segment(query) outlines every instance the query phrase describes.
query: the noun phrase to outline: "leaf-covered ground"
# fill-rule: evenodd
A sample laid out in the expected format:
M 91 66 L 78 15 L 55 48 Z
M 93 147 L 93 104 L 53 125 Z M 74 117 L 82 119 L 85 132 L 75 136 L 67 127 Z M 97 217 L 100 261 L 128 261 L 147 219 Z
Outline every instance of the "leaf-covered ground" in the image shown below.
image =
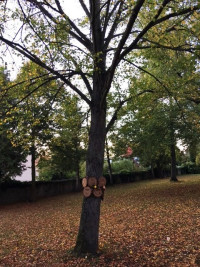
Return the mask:
M 144 266 L 172 266 L 187 267 L 200 266 L 200 175 L 179 176 L 180 183 L 171 183 L 168 179 L 141 182 L 114 186 L 107 188 L 104 201 L 102 203 L 100 229 L 100 253 L 98 257 L 93 257 L 86 255 L 77 258 L 70 252 L 74 246 L 78 229 L 82 198 L 82 193 L 71 194 L 44 199 L 34 203 L 22 203 L 4 206 L 0 206 L 0 267 L 35 266 L 41 267 L 50 266 L 54 267 L 74 266 L 78 267 L 95 266 L 133 266 L 137 267 Z

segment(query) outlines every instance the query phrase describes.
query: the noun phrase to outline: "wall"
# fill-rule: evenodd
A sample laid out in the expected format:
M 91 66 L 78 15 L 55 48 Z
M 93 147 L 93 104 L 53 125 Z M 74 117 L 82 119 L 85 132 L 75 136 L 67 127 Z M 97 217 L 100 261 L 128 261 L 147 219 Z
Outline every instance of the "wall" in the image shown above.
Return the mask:
M 0 204 L 9 204 L 19 202 L 26 202 L 30 201 L 31 197 L 31 182 L 26 182 L 22 183 L 18 182 L 19 183 L 15 183 L 8 185 L 3 185 L 3 183 L 0 187 Z M 64 180 L 66 181 L 62 181 L 40 182 L 36 182 L 36 199 L 58 195 L 77 191 L 76 188 L 76 181 L 74 180 Z M 81 184 L 78 190 L 79 192 L 81 189 Z
M 0 187 L 0 204 L 9 204 L 19 202 L 26 202 L 31 200 L 31 182 L 18 182 L 20 181 L 9 184 L 11 185 L 7 185 L 1 184 Z M 71 192 L 79 191 L 83 190 L 82 189 L 81 183 L 78 189 L 76 189 L 76 180 L 65 180 L 61 181 L 40 182 L 36 182 L 36 199 L 44 198 L 45 197 L 49 197 L 57 195 L 64 194 Z M 134 182 L 143 180 L 152 179 L 151 171 L 144 171 L 142 172 L 138 172 L 123 174 L 119 174 L 113 175 L 113 182 L 114 184 Z M 106 175 L 107 181 L 109 185 L 109 177 L 110 176 Z M 182 173 L 180 171 L 179 175 Z

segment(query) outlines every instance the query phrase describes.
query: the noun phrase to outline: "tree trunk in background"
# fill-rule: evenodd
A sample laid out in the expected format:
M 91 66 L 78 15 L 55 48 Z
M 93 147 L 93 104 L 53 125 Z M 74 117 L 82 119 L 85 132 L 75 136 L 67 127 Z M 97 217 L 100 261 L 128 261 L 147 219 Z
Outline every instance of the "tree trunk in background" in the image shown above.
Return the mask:
M 189 145 L 189 149 L 190 161 L 194 163 L 195 163 L 197 154 L 197 142 L 195 141 L 191 141 Z
M 109 149 L 107 139 L 106 140 L 106 153 L 107 157 L 108 169 L 110 179 L 110 183 L 112 186 L 113 182 L 112 169 L 110 161 Z
M 32 177 L 31 188 L 31 200 L 33 203 L 36 199 L 36 173 L 35 163 L 36 157 L 36 151 L 34 143 L 31 148 L 31 173 Z
M 178 180 L 176 176 L 176 153 L 175 149 L 176 149 L 175 141 L 176 141 L 175 139 L 173 126 L 173 122 L 171 120 L 170 132 L 171 146 L 170 144 L 171 160 L 171 177 L 170 181 L 172 181 L 177 182 Z
M 151 170 L 152 178 L 154 179 L 155 178 L 154 165 L 155 164 L 151 163 Z
M 76 191 L 78 191 L 80 186 L 80 172 L 79 161 L 79 157 L 80 156 L 76 157 Z M 80 154 L 79 153 L 78 149 L 78 145 L 76 143 L 76 155 Z
M 103 172 L 104 152 L 106 132 L 105 126 L 106 120 L 106 110 L 105 105 L 100 107 L 99 101 L 93 104 L 91 108 L 91 125 L 89 135 L 89 140 L 87 157 L 86 168 L 86 173 L 87 177 L 96 177 L 97 179 L 102 176 Z M 97 253 L 98 249 L 99 224 L 100 216 L 100 210 L 101 198 L 97 198 L 92 195 L 87 198 L 84 197 L 83 201 L 81 217 L 80 222 L 79 231 L 75 248 L 75 252 L 79 253 L 88 253 L 88 252 L 93 254 Z
M 80 183 L 80 175 L 79 166 L 77 166 L 76 173 L 76 191 L 80 190 L 79 189 Z
M 175 146 L 176 148 L 175 144 L 171 144 L 171 179 L 169 180 L 174 181 L 176 181 L 174 182 L 178 181 L 178 180 L 176 176 L 176 157 Z

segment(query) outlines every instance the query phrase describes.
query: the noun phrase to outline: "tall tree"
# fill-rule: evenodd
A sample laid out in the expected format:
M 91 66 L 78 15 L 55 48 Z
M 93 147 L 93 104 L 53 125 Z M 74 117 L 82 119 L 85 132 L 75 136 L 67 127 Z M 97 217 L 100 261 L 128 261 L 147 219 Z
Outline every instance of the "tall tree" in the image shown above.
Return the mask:
M 73 20 L 70 16 L 70 12 L 64 8 L 64 4 L 59 0 L 46 1 L 30 0 L 17 0 L 17 10 L 8 10 L 10 0 L 1 3 L 2 14 L 1 19 L 5 21 L 1 28 L 0 41 L 14 50 L 47 70 L 50 77 L 55 77 L 59 79 L 80 96 L 90 108 L 91 118 L 87 156 L 86 173 L 87 177 L 101 177 L 103 170 L 105 140 L 106 134 L 116 119 L 116 113 L 127 99 L 120 99 L 111 119 L 106 126 L 107 98 L 114 81 L 120 83 L 115 74 L 127 69 L 125 61 L 130 52 L 153 47 L 162 47 L 169 49 L 194 51 L 197 38 L 192 30 L 197 27 L 200 5 L 197 1 L 176 1 L 168 0 L 150 1 L 138 0 L 134 1 L 126 0 L 105 1 L 101 0 L 91 0 L 87 1 L 79 0 L 79 3 L 85 17 L 81 20 Z M 77 252 L 89 252 L 96 253 L 98 249 L 98 240 L 100 209 L 101 199 L 92 196 L 83 200 L 82 213 L 76 247 Z M 176 43 L 168 42 L 166 38 L 184 21 L 189 34 L 191 38 L 176 40 Z M 12 31 L 11 36 L 7 28 L 10 22 L 9 15 L 18 22 L 19 27 Z M 160 34 L 160 38 L 152 33 L 155 28 Z M 125 71 L 124 80 L 128 78 Z M 79 77 L 82 82 L 77 81 Z
M 15 177 L 16 176 L 21 174 L 24 168 L 24 164 L 26 160 L 27 153 L 23 150 L 23 146 L 18 144 L 11 139 L 8 132 L 12 131 L 16 131 L 17 126 L 16 121 L 13 120 L 14 116 L 17 116 L 15 111 L 14 114 L 8 113 L 6 117 L 0 119 L 0 183 Z M 6 69 L 0 66 L 0 96 L 4 96 L 6 89 L 10 82 L 7 75 Z M 12 104 L 14 103 L 13 99 L 7 98 L 7 102 L 1 103 L 0 108 L 0 114 L 3 114 L 8 104 Z
M 32 192 L 31 196 L 31 200 L 34 201 L 36 197 L 36 187 L 35 183 L 36 179 L 36 160 L 39 151 L 43 146 L 47 145 L 48 140 L 52 138 L 53 115 L 54 97 L 59 88 L 59 84 L 48 78 L 46 78 L 47 74 L 45 70 L 28 60 L 21 68 L 15 80 L 10 84 L 14 86 L 15 90 L 8 90 L 7 95 L 10 98 L 15 100 L 14 104 L 7 105 L 7 108 L 11 114 L 15 111 L 15 116 L 13 116 L 13 121 L 15 121 L 16 127 L 15 131 L 10 131 L 10 136 L 17 143 L 24 147 L 24 149 L 31 157 Z M 14 105 L 17 108 L 13 109 Z M 29 95 L 29 97 L 25 96 Z
M 85 136 L 85 127 L 83 127 L 84 119 L 83 114 L 80 109 L 78 102 L 78 98 L 74 95 L 68 95 L 63 103 L 60 103 L 60 107 L 56 110 L 55 122 L 56 128 L 54 137 L 48 145 L 50 150 L 49 154 L 49 159 L 44 160 L 49 162 L 49 169 L 53 173 L 58 177 L 69 177 L 69 172 L 71 176 L 74 171 L 76 179 L 76 185 L 77 189 L 80 188 L 80 164 L 81 160 L 85 157 L 85 151 L 84 147 L 83 136 Z

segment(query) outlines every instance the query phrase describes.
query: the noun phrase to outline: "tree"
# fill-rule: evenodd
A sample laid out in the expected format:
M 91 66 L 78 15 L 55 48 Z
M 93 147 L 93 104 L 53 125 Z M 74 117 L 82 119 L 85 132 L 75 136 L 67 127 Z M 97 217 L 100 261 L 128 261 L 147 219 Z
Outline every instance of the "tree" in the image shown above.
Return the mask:
M 130 102 L 126 119 L 122 119 L 122 123 L 123 127 L 121 131 L 122 137 L 127 136 L 126 142 L 135 141 L 136 144 L 139 144 L 135 149 L 142 159 L 146 158 L 145 163 L 152 166 L 159 163 L 160 167 L 162 167 L 160 156 L 167 156 L 164 163 L 168 163 L 169 157 L 169 150 L 171 157 L 171 181 L 177 181 L 176 172 L 176 145 L 178 140 L 186 141 L 186 137 L 190 142 L 195 140 L 195 134 L 198 130 L 199 124 L 196 119 L 199 115 L 198 109 L 194 107 L 193 102 L 197 102 L 198 98 L 199 78 L 198 66 L 195 55 L 191 55 L 186 52 L 180 54 L 180 52 L 160 49 L 155 52 L 152 49 L 142 53 L 143 63 L 136 67 L 144 72 L 139 79 L 132 78 L 131 93 L 133 96 L 138 94 L 138 88 L 148 89 L 151 94 L 147 95 L 142 95 L 135 101 Z M 161 149 L 161 145 L 165 150 Z
M 50 173 L 54 174 L 54 177 L 64 178 L 71 176 L 75 171 L 76 183 L 77 190 L 80 186 L 80 163 L 83 159 L 85 155 L 85 151 L 83 147 L 81 147 L 81 141 L 83 144 L 84 129 L 83 125 L 84 121 L 84 118 L 78 103 L 78 99 L 75 95 L 71 96 L 69 95 L 65 97 L 65 102 L 61 103 L 56 113 L 55 120 L 54 120 L 56 127 L 54 138 L 49 142 L 49 159 L 44 160 L 47 164 L 38 164 L 42 167 L 44 165 L 47 171 L 47 166 L 48 163 Z
M 24 168 L 24 164 L 26 160 L 26 153 L 21 145 L 17 144 L 10 138 L 9 134 L 8 134 L 10 130 L 15 131 L 16 129 L 16 123 L 12 118 L 13 114 L 7 114 L 7 117 L 2 119 L 0 122 L 0 183 L 9 180 L 14 177 L 21 174 Z M 1 83 L 0 95 L 2 95 L 6 92 L 4 91 L 9 82 L 9 80 L 6 74 L 6 70 L 2 67 L 0 69 L 0 85 Z M 0 113 L 1 115 L 4 111 L 6 103 L 2 103 L 0 107 Z M 14 102 L 10 99 L 7 99 L 8 103 Z
M 0 126 L 0 183 L 6 181 L 7 181 L 16 176 L 21 174 L 24 169 L 24 164 L 26 160 L 26 155 L 23 150 L 23 147 L 12 143 L 6 135 L 4 130 Z
M 128 69 L 126 58 L 134 50 L 137 57 L 137 50 L 159 47 L 194 52 L 197 37 L 192 32 L 197 26 L 198 12 L 200 8 L 198 1 L 186 1 L 176 2 L 171 0 L 153 1 L 149 2 L 142 0 L 132 1 L 128 0 L 110 1 L 97 0 L 79 1 L 85 16 L 83 19 L 75 21 L 71 19 L 61 2 L 57 1 L 17 0 L 18 9 L 9 11 L 8 1 L 0 4 L 4 15 L 0 18 L 6 20 L 1 29 L 0 41 L 25 57 L 31 60 L 48 71 L 50 77 L 55 77 L 59 79 L 80 96 L 90 108 L 91 115 L 86 170 L 86 176 L 100 178 L 103 172 L 104 152 L 106 134 L 115 121 L 118 110 L 129 98 L 120 99 L 109 122 L 106 126 L 107 100 L 113 84 L 120 83 L 115 74 Z M 98 247 L 98 240 L 100 209 L 101 199 L 92 197 L 83 199 L 83 204 L 79 232 L 76 245 L 76 251 L 97 253 Z M 166 36 L 176 31 L 176 27 L 184 21 L 188 30 L 188 38 L 183 40 L 177 40 L 175 44 L 168 42 Z M 9 25 L 9 14 L 13 19 L 22 20 L 19 28 L 12 32 L 12 38 L 8 36 L 7 25 Z M 153 34 L 155 29 L 160 33 L 160 40 Z M 129 78 L 126 71 L 123 76 L 125 80 Z M 77 81 L 79 77 L 82 82 Z
M 36 159 L 41 148 L 43 148 L 53 136 L 53 114 L 55 102 L 54 97 L 58 90 L 61 89 L 58 83 L 51 79 L 46 78 L 47 74 L 45 70 L 30 61 L 24 63 L 19 72 L 16 78 L 12 83 L 16 84 L 14 91 L 9 91 L 8 93 L 9 97 L 14 99 L 17 106 L 15 113 L 16 129 L 17 134 L 14 138 L 16 142 L 23 146 L 26 151 L 31 155 L 31 165 L 32 187 L 32 192 L 31 201 L 36 200 L 36 187 L 35 183 L 36 179 Z M 12 114 L 12 105 L 10 108 Z M 11 131 L 10 133 L 11 137 L 13 134 Z M 28 93 L 29 97 L 25 97 Z

